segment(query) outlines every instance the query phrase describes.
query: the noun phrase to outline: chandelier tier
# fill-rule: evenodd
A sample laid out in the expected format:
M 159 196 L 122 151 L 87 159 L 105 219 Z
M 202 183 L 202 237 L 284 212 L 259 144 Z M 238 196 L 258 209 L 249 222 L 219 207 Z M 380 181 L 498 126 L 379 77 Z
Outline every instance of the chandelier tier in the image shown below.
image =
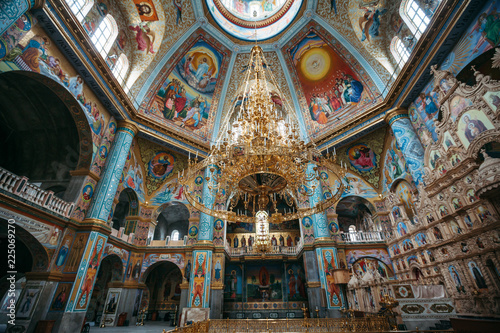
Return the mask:
M 179 181 L 185 188 L 184 192 L 189 203 L 205 214 L 228 221 L 250 223 L 257 223 L 257 212 L 266 212 L 270 223 L 279 223 L 296 219 L 322 212 L 339 200 L 344 190 L 343 180 L 346 170 L 335 163 L 336 159 L 335 153 L 324 156 L 311 144 L 306 144 L 301 138 L 294 112 L 283 96 L 259 46 L 254 46 L 241 85 L 221 128 L 216 144 L 212 146 L 209 157 L 201 161 L 189 158 L 188 168 L 179 175 Z M 300 207 L 299 202 L 318 193 L 322 193 L 319 171 L 325 173 L 329 184 L 335 184 L 335 189 L 328 189 L 331 195 L 307 207 Z M 194 192 L 196 186 L 195 181 L 207 167 L 209 172 L 205 174 L 205 181 L 210 193 L 202 196 L 214 198 L 209 204 L 200 200 Z M 213 205 L 215 199 L 223 204 Z

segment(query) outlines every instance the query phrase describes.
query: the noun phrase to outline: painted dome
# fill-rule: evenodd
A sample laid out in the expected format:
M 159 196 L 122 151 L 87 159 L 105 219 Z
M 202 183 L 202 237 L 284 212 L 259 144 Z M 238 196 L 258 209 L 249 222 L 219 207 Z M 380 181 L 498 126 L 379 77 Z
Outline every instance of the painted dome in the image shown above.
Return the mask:
M 228 33 L 237 38 L 250 41 L 255 39 L 255 29 L 257 29 L 257 40 L 263 40 L 271 38 L 282 32 L 293 20 L 301 8 L 303 0 L 264 0 L 260 1 L 256 0 L 206 0 L 208 5 L 209 11 L 219 25 Z

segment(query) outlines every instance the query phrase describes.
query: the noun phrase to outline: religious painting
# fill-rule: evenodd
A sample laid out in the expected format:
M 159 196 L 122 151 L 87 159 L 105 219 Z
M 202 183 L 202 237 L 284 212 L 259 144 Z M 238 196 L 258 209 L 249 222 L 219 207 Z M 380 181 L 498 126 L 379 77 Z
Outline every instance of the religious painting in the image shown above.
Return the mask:
M 401 253 L 400 249 L 398 244 L 394 244 L 392 247 L 393 255 L 397 255 Z
M 409 183 L 403 180 L 398 183 L 395 190 L 396 194 L 398 195 L 402 202 L 405 209 L 407 215 L 410 219 L 414 216 L 413 212 L 415 211 L 415 204 L 414 199 Z
M 466 225 L 469 229 L 472 229 L 473 227 L 473 223 L 470 217 L 470 215 L 466 214 L 468 215 L 463 216 L 463 220 Z
M 215 246 L 224 246 L 224 228 L 225 224 L 223 220 L 219 219 L 215 219 L 214 221 L 213 230 L 213 241 Z
M 397 226 L 398 233 L 402 236 L 406 235 L 408 233 L 408 229 L 405 223 L 403 222 L 399 222 Z
M 223 59 L 223 55 L 216 49 L 203 39 L 199 39 L 184 55 L 182 59 L 177 63 L 168 77 L 161 85 L 148 111 L 162 118 L 168 123 L 174 125 L 199 133 L 201 128 L 206 125 L 210 116 L 213 95 L 218 82 Z
M 500 106 L 500 91 L 489 91 L 484 94 L 482 98 L 493 111 L 497 112 Z
M 30 319 L 37 304 L 42 289 L 42 285 L 32 284 L 28 283 L 24 288 L 22 292 L 18 302 L 16 302 L 17 311 L 16 316 L 17 319 Z
M 414 246 L 411 240 L 409 239 L 405 239 L 402 243 L 403 250 L 405 251 L 409 251 L 415 248 L 414 247 Z
M 465 292 L 465 287 L 463 286 L 461 278 L 455 266 L 454 265 L 450 265 L 448 268 L 451 278 L 455 285 L 458 292 L 459 293 L 463 292 L 464 294 Z
M 449 148 L 453 146 L 456 146 L 456 144 L 454 140 L 449 131 L 445 131 L 443 135 L 443 146 L 447 152 Z
M 466 191 L 466 196 L 469 202 L 472 203 L 478 200 L 478 198 L 475 194 L 475 190 L 474 189 L 470 189 Z
M 460 234 L 462 233 L 462 229 L 461 228 L 455 220 L 451 220 L 453 221 L 450 221 L 450 225 L 452 232 L 456 234 Z
M 441 157 L 438 151 L 437 150 L 433 150 L 430 152 L 429 159 L 429 165 L 431 170 L 433 170 L 436 168 L 438 161 L 439 158 Z
M 386 152 L 384 164 L 383 176 L 383 190 L 387 193 L 389 191 L 393 182 L 398 179 L 404 178 L 408 175 L 404 161 L 404 158 L 395 138 L 391 130 L 390 132 L 390 145 Z
M 86 246 L 88 237 L 89 237 L 89 233 L 77 233 L 73 242 L 66 264 L 64 268 L 64 272 L 68 273 L 69 272 L 76 272 L 78 268 L 84 251 Z
M 342 56 L 314 29 L 310 29 L 304 37 L 296 44 L 288 48 L 288 53 L 304 95 L 305 101 L 309 109 L 309 117 L 316 125 L 321 127 L 333 122 L 340 117 L 347 115 L 354 116 L 361 105 L 367 102 L 371 93 L 359 76 Z
M 267 263 L 263 264 L 257 263 L 259 264 L 248 264 L 246 267 L 246 275 L 247 297 L 247 302 L 259 302 L 282 301 L 283 297 L 282 292 L 282 263 Z
M 355 262 L 352 266 L 354 272 L 360 279 L 365 273 L 369 272 L 372 274 L 376 274 L 377 271 L 380 276 L 386 278 L 390 278 L 395 276 L 391 269 L 383 262 L 377 259 L 372 258 L 368 257 L 363 257 Z
M 416 255 L 412 255 L 407 258 L 408 264 L 410 267 L 413 264 L 419 264 L 418 259 Z
M 339 227 L 337 222 L 335 221 L 331 221 L 330 223 L 329 221 L 328 227 L 331 235 L 333 235 L 338 234 L 339 230 Z
M 457 133 L 459 138 L 462 142 L 466 150 L 474 140 L 483 132 L 490 129 L 494 129 L 495 127 L 483 112 L 479 110 L 469 110 L 462 115 L 459 120 L 458 125 Z
M 83 261 L 79 268 L 85 270 L 82 280 L 78 279 L 75 282 L 75 287 L 79 285 L 79 290 L 76 295 L 74 307 L 74 311 L 86 311 L 89 302 L 92 294 L 94 284 L 101 261 L 107 237 L 92 232 L 91 239 L 95 237 L 93 248 L 91 253 L 88 253 L 89 262 Z
M 148 162 L 148 175 L 160 181 L 165 179 L 171 174 L 174 167 L 175 159 L 173 155 L 166 152 L 159 152 Z
M 397 222 L 397 220 L 402 218 L 402 214 L 400 208 L 397 206 L 396 206 L 392 208 L 392 214 L 394 218 L 394 220 L 396 220 Z
M 482 205 L 481 205 L 476 208 L 476 212 L 481 222 L 484 222 L 488 220 L 492 219 L 492 216 L 488 209 Z
M 450 119 L 452 122 L 456 122 L 456 120 L 462 111 L 466 109 L 468 107 L 472 105 L 472 103 L 469 99 L 456 95 L 450 102 Z
M 141 20 L 142 21 L 157 21 L 158 17 L 154 4 L 152 0 L 134 0 L 134 3 L 138 13 Z
M 470 270 L 472 276 L 479 290 L 480 289 L 487 289 L 487 287 L 485 279 L 481 271 L 477 265 L 474 261 L 469 261 L 468 266 Z
M 193 252 L 193 261 L 194 269 L 191 274 L 189 303 L 190 307 L 206 307 L 209 302 L 209 293 L 210 277 L 211 273 L 210 266 L 212 262 L 212 252 L 204 250 L 198 250 Z
M 243 298 L 243 278 L 241 265 L 237 264 L 231 264 L 226 266 L 224 273 L 224 287 L 225 285 L 224 294 L 224 302 L 241 302 Z
M 456 197 L 452 199 L 452 204 L 454 209 L 457 210 L 463 207 L 463 205 L 460 199 Z
M 338 268 L 337 263 L 337 250 L 334 248 L 323 248 L 321 249 L 316 249 L 316 253 L 318 261 L 320 274 L 321 285 L 324 289 L 326 293 L 327 301 L 328 308 L 336 308 L 342 306 L 342 297 L 340 287 L 336 283 L 334 275 L 334 270 Z
M 69 250 L 73 241 L 74 235 L 75 237 L 75 233 L 72 229 L 67 229 L 60 246 L 59 250 L 56 255 L 54 264 L 53 268 L 58 271 L 62 271 L 63 268 L 69 253 Z
M 346 173 L 346 177 L 342 180 L 344 184 L 345 188 L 344 192 L 341 197 L 344 198 L 351 195 L 355 195 L 367 199 L 378 197 L 378 193 L 374 189 L 374 188 L 370 186 L 363 180 L 359 177 L 351 173 Z
M 19 17 L 0 37 L 0 60 L 7 58 L 11 50 L 18 45 L 18 44 L 23 38 L 32 28 L 37 22 L 33 16 L 27 12 Z
M 222 285 L 224 280 L 224 254 L 219 253 L 215 253 L 213 256 L 213 275 L 212 284 L 218 285 Z
M 426 135 L 428 132 L 431 136 L 433 141 L 437 141 L 438 137 L 435 130 L 435 126 L 434 121 L 438 117 L 440 105 L 438 101 L 439 96 L 437 92 L 434 88 L 434 81 L 432 81 L 420 94 L 418 98 L 411 104 L 409 108 L 410 118 L 412 122 L 418 128 L 419 123 L 425 125 Z M 423 137 L 421 131 L 417 131 L 420 136 Z M 429 140 L 425 139 L 423 141 L 427 142 Z
M 423 233 L 419 233 L 415 236 L 415 240 L 418 246 L 423 246 L 427 244 L 427 238 L 425 234 Z
M 359 5 L 357 14 L 355 14 L 359 17 L 357 21 L 361 30 L 361 42 L 373 42 L 373 39 L 380 39 L 380 32 L 379 30 L 381 22 L 381 18 L 388 10 L 382 7 L 385 3 L 385 1 L 375 0 L 377 1 L 359 1 Z
M 139 253 L 131 253 L 126 271 L 125 278 L 125 280 L 133 280 L 138 281 L 141 271 L 143 254 Z
M 443 205 L 440 205 L 438 209 L 441 217 L 443 217 L 449 214 L 447 207 Z
M 365 144 L 361 143 L 353 146 L 349 148 L 346 152 L 350 163 L 357 171 L 369 171 L 376 167 L 377 163 L 375 154 L 372 149 Z
M 287 297 L 288 301 L 308 301 L 307 295 L 306 280 L 305 272 L 303 266 L 297 263 L 293 263 L 286 266 L 286 289 Z
M 119 302 L 121 291 L 120 289 L 115 290 L 115 288 L 113 288 L 108 290 L 108 293 L 107 298 L 105 303 L 104 312 L 108 315 L 115 315 L 117 310 L 117 306 Z
M 137 45 L 137 50 L 141 51 L 145 51 L 145 54 L 154 54 L 155 52 L 154 48 L 155 32 L 151 28 L 149 22 L 142 22 L 135 25 L 129 25 L 128 29 L 135 32 L 135 38 Z

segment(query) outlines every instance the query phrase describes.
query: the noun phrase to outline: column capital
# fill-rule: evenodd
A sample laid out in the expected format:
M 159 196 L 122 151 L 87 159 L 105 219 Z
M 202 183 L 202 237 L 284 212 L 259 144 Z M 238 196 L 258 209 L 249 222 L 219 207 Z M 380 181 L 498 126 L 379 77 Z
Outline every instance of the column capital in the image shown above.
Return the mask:
M 30 9 L 42 8 L 44 6 L 46 1 L 44 0 L 30 0 Z
M 387 111 L 385 117 L 384 121 L 390 125 L 396 120 L 400 118 L 409 118 L 408 111 L 407 109 L 403 108 L 399 107 L 401 108 L 395 108 Z
M 27 272 L 26 275 L 26 279 L 28 280 L 37 281 L 35 280 L 44 281 L 53 281 L 57 282 L 63 279 L 63 274 L 59 272 L 51 271 L 48 272 Z
M 118 131 L 125 129 L 127 129 L 132 132 L 133 132 L 134 137 L 139 131 L 139 128 L 137 127 L 135 123 L 128 120 L 122 120 L 118 121 Z

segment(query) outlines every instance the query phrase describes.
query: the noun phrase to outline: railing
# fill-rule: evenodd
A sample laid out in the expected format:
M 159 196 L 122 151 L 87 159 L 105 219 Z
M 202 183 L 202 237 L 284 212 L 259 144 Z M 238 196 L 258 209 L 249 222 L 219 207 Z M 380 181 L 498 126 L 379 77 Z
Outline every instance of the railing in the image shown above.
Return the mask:
M 75 204 L 67 202 L 55 196 L 52 191 L 46 191 L 28 182 L 28 178 L 18 176 L 0 167 L 0 189 L 17 196 L 27 201 L 44 208 L 57 214 L 69 218 Z
M 360 231 L 358 232 L 341 232 L 340 235 L 341 240 L 347 243 L 362 243 L 381 242 L 385 242 L 387 238 L 384 231 L 368 231 L 366 232 Z
M 300 252 L 303 247 L 303 243 L 302 240 L 298 242 L 297 246 L 290 246 L 292 247 L 284 246 L 271 246 L 270 250 L 263 253 L 258 251 L 254 246 L 248 246 L 236 248 L 231 248 L 227 242 L 225 244 L 225 249 L 227 253 L 231 256 L 253 256 L 251 255 L 259 256 L 263 254 L 270 255 L 296 255 Z
M 320 318 L 298 319 L 233 319 L 209 320 L 192 324 L 169 332 L 175 332 L 192 333 L 196 332 L 215 333 L 233 333 L 246 332 L 257 333 L 266 332 L 281 333 L 304 332 L 369 332 L 374 331 L 378 332 L 385 331 L 389 331 L 390 328 L 386 317 L 376 317 L 372 318 Z

